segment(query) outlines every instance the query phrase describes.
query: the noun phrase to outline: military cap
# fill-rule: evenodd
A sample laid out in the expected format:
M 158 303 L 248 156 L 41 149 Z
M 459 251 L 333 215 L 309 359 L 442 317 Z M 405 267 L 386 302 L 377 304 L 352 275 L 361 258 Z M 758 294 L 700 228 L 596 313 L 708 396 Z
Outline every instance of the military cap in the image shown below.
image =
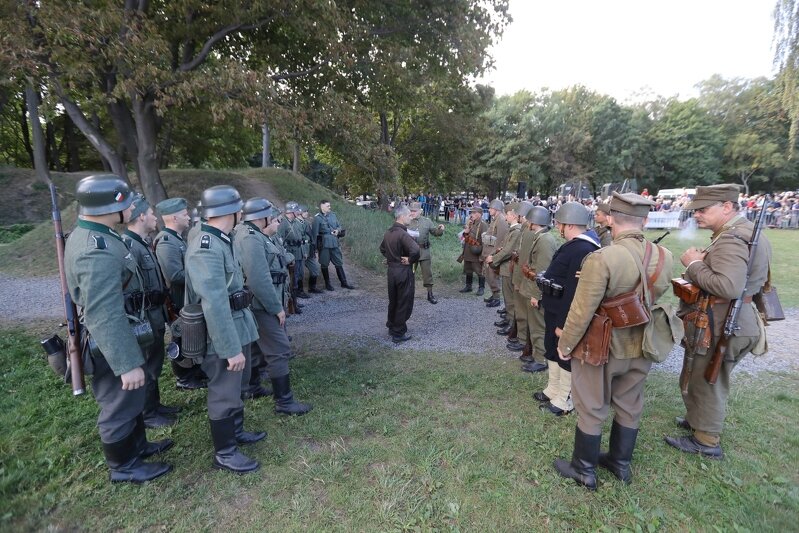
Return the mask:
M 654 202 L 643 196 L 633 193 L 629 193 L 621 194 L 615 191 L 609 203 L 611 215 L 616 212 L 642 218 L 647 217 L 651 207 L 655 205 Z
M 736 184 L 720 184 L 719 185 L 703 186 L 697 187 L 696 194 L 691 202 L 684 209 L 691 210 L 701 209 L 715 204 L 729 201 L 734 202 L 738 201 L 740 189 Z
M 521 204 L 519 203 L 521 202 L 512 202 L 506 205 L 505 206 L 505 211 L 506 213 L 513 212 L 517 211 L 517 210 Z
M 610 207 L 609 202 L 599 202 L 597 206 L 597 211 L 600 211 L 606 214 L 610 214 Z
M 474 206 L 470 208 L 471 213 L 472 212 L 483 213 L 483 211 L 482 207 L 478 206 Z
M 133 221 L 141 215 L 146 213 L 150 205 L 146 199 L 142 194 L 137 194 L 134 199 L 133 204 L 133 209 L 131 213 L 131 221 Z
M 489 207 L 498 211 L 502 211 L 504 208 L 504 204 L 501 200 L 497 199 L 490 201 Z
M 421 211 L 421 203 L 419 202 L 411 202 L 409 206 L 410 211 Z
M 156 205 L 156 209 L 161 216 L 173 214 L 181 211 L 187 209 L 187 201 L 183 198 L 178 198 L 177 197 L 163 200 Z

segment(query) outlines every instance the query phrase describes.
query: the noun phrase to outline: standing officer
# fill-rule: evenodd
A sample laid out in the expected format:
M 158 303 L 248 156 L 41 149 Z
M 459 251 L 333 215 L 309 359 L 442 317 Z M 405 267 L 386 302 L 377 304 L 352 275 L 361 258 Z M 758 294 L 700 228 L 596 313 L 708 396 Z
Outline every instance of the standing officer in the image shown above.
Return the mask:
M 473 275 L 477 273 L 479 285 L 477 295 L 480 296 L 484 294 L 485 279 L 482 274 L 482 264 L 480 256 L 482 252 L 482 235 L 487 229 L 487 225 L 482 219 L 483 209 L 478 206 L 473 206 L 470 211 L 468 222 L 464 229 L 464 235 L 463 251 L 459 260 L 463 260 L 463 271 L 466 276 L 465 285 L 459 292 L 464 293 L 472 292 Z
M 487 280 L 491 295 L 484 300 L 488 307 L 497 307 L 501 304 L 499 297 L 501 288 L 499 274 L 495 272 L 490 263 L 484 262 L 488 256 L 492 255 L 508 233 L 508 224 L 505 218 L 504 211 L 504 204 L 501 200 L 495 199 L 490 202 L 489 209 L 489 213 L 491 221 L 486 232 L 481 235 L 482 239 L 483 249 L 481 253 L 481 260 L 483 263 L 483 276 Z
M 400 343 L 411 339 L 411 335 L 407 334 L 407 321 L 412 313 L 414 300 L 415 280 L 412 265 L 420 259 L 420 247 L 414 239 L 407 233 L 407 226 L 411 218 L 410 210 L 402 203 L 394 211 L 395 222 L 385 234 L 380 246 L 380 252 L 386 258 L 387 266 L 387 283 L 389 300 L 387 318 L 387 327 L 394 343 Z
M 297 298 L 311 298 L 303 289 L 304 265 L 308 251 L 306 246 L 304 255 L 303 250 L 303 243 L 305 236 L 305 227 L 300 216 L 301 211 L 297 202 L 291 201 L 286 203 L 284 216 L 280 222 L 278 234 L 282 240 L 284 248 L 293 255 L 294 259 L 293 274 L 293 286 L 289 289 Z
M 180 409 L 162 405 L 160 401 L 159 379 L 163 366 L 165 325 L 168 319 L 164 302 L 166 290 L 158 263 L 146 239 L 157 227 L 157 219 L 151 207 L 143 196 L 137 195 L 134 200 L 130 219 L 123 234 L 123 241 L 128 247 L 139 268 L 143 285 L 141 291 L 142 293 L 126 300 L 127 309 L 131 315 L 137 316 L 142 313 L 147 317 L 154 335 L 154 341 L 144 352 L 146 362 L 144 367 L 147 378 L 145 397 L 145 404 L 143 412 L 145 428 L 158 428 L 173 425 L 176 421 L 174 416 Z
M 343 260 L 338 239 L 344 236 L 344 230 L 340 225 L 335 214 L 331 211 L 330 200 L 322 199 L 319 205 L 320 212 L 315 215 L 312 233 L 319 252 L 319 261 L 325 282 L 325 287 L 329 292 L 334 290 L 330 282 L 328 267 L 331 261 L 335 267 L 337 275 L 342 287 L 348 289 L 355 289 L 347 281 L 343 266 Z
M 611 245 L 613 240 L 609 223 L 608 216 L 610 212 L 609 205 L 607 202 L 600 202 L 595 212 L 595 231 L 599 238 L 601 246 L 604 247 Z
M 185 273 L 184 260 L 186 249 L 186 243 L 182 236 L 190 227 L 191 219 L 188 213 L 186 200 L 182 198 L 170 198 L 158 203 L 155 208 L 161 216 L 165 227 L 156 237 L 154 241 L 155 252 L 166 287 L 168 287 L 174 311 L 177 315 L 184 305 L 185 289 Z M 196 365 L 186 368 L 172 361 L 171 366 L 176 379 L 176 389 L 181 390 L 192 390 L 206 387 L 200 367 Z
M 570 478 L 592 490 L 596 489 L 596 465 L 601 464 L 626 484 L 631 480 L 630 466 L 643 406 L 643 390 L 652 362 L 644 358 L 642 347 L 645 325 L 612 329 L 608 362 L 599 366 L 584 363 L 572 365 L 572 396 L 578 416 L 572 461 L 556 459 L 554 465 L 561 476 Z M 668 287 L 672 269 L 672 255 L 667 249 L 647 243 L 643 234 L 643 227 L 653 202 L 637 194 L 614 192 L 610 205 L 610 219 L 614 244 L 589 254 L 583 263 L 575 295 L 559 340 L 557 349 L 560 358 L 566 360 L 579 355 L 573 350 L 585 333 L 594 314 L 604 299 L 637 290 L 641 283 L 652 282 L 651 303 L 655 303 Z M 610 436 L 609 453 L 600 455 L 601 430 L 612 403 L 615 414 Z M 647 265 L 642 265 L 648 245 L 652 251 Z M 641 280 L 641 268 L 649 279 Z
M 428 218 L 424 216 L 420 216 L 421 212 L 421 205 L 418 201 L 410 204 L 410 219 L 407 225 L 407 230 L 408 234 L 414 237 L 420 248 L 420 258 L 417 264 L 422 271 L 423 283 L 427 290 L 427 300 L 432 304 L 439 303 L 432 293 L 433 281 L 432 269 L 431 266 L 432 262 L 430 235 L 438 237 L 442 236 L 445 228 L 443 224 L 436 225 Z
M 229 235 L 238 222 L 239 213 L 243 205 L 237 190 L 231 186 L 221 185 L 206 189 L 201 195 L 204 222 L 200 226 L 197 236 L 189 243 L 186 255 L 186 304 L 201 304 L 207 329 L 207 352 L 202 361 L 202 369 L 209 378 L 207 402 L 210 428 L 215 450 L 214 467 L 240 473 L 256 471 L 260 464 L 242 453 L 237 446 L 265 438 L 266 433 L 248 433 L 243 430 L 244 406 L 241 397 L 242 384 L 249 381 L 249 346 L 257 337 L 256 325 L 249 307 L 250 293 L 244 290 L 242 270 Z
M 503 295 L 505 306 L 506 316 L 493 325 L 502 328 L 497 333 L 505 335 L 509 334 L 511 329 L 515 329 L 515 320 L 513 300 L 513 294 L 512 275 L 514 267 L 513 257 L 518 247 L 519 238 L 521 233 L 521 226 L 517 212 L 520 203 L 510 203 L 505 208 L 505 216 L 509 229 L 505 237 L 495 252 L 486 258 L 486 264 L 494 268 L 499 268 Z
M 76 189 L 79 218 L 65 245 L 65 273 L 71 297 L 80 310 L 81 321 L 101 353 L 90 356 L 93 367 L 92 388 L 100 409 L 97 423 L 104 453 L 112 482 L 145 482 L 165 474 L 173 468 L 166 463 L 144 463 L 142 459 L 164 451 L 173 445 L 172 440 L 147 443 L 142 413 L 145 401 L 145 359 L 132 329 L 125 306 L 126 297 L 142 289 L 135 261 L 113 225 L 127 223 L 130 217 L 133 195 L 126 182 L 115 175 L 96 175 L 80 179 Z
M 308 209 L 305 205 L 300 204 L 301 216 L 304 226 L 303 246 L 306 246 L 305 242 L 307 241 L 307 246 L 308 250 L 305 262 L 305 267 L 309 273 L 309 293 L 316 294 L 324 293 L 321 289 L 317 289 L 316 285 L 321 269 L 317 257 L 316 240 L 313 235 L 313 221 L 310 216 Z
M 715 302 L 710 309 L 709 344 L 706 350 L 693 346 L 696 327 L 688 318 L 696 308 L 681 301 L 680 315 L 686 323 L 685 347 L 694 352 L 693 366 L 683 400 L 686 407 L 686 417 L 677 419 L 679 426 L 692 431 L 692 436 L 666 437 L 666 443 L 684 452 L 700 454 L 713 459 L 720 459 L 724 456 L 720 444 L 730 386 L 730 374 L 738 362 L 750 352 L 764 354 L 765 332 L 751 297 L 761 291 L 768 278 L 772 247 L 762 233 L 750 268 L 748 244 L 754 229 L 753 223 L 740 214 L 738 200 L 739 190 L 737 185 L 725 184 L 697 188 L 696 196 L 685 208 L 693 211 L 699 227 L 712 230 L 712 242 L 703 250 L 689 248 L 680 258 L 686 269 L 683 277 L 713 297 Z M 712 386 L 705 381 L 704 373 L 723 331 L 728 310 L 733 301 L 741 296 L 743 286 L 746 290 L 738 318 L 738 328 L 729 340 L 717 382 Z M 747 278 L 747 268 L 751 269 Z
M 567 202 L 560 207 L 553 217 L 561 237 L 567 241 L 556 251 L 548 268 L 539 274 L 537 281 L 542 293 L 541 305 L 544 310 L 545 326 L 544 339 L 545 351 L 548 367 L 548 382 L 546 388 L 542 391 L 534 393 L 534 398 L 539 401 L 541 410 L 557 416 L 564 416 L 574 410 L 571 395 L 571 361 L 563 361 L 558 357 L 557 348 L 558 338 L 564 326 L 578 284 L 578 273 L 585 257 L 590 253 L 600 248 L 599 239 L 595 232 L 587 228 L 590 218 L 588 210 L 578 202 Z
M 279 414 L 302 415 L 310 411 L 312 406 L 295 401 L 290 384 L 288 361 L 291 355 L 291 349 L 285 327 L 285 286 L 288 281 L 280 251 L 266 235 L 278 232 L 278 211 L 267 199 L 256 197 L 248 200 L 243 207 L 243 224 L 237 227 L 234 243 L 234 247 L 241 262 L 247 285 L 253 293 L 252 311 L 258 328 L 258 338 L 255 342 L 266 361 L 267 371 L 272 382 L 275 412 Z

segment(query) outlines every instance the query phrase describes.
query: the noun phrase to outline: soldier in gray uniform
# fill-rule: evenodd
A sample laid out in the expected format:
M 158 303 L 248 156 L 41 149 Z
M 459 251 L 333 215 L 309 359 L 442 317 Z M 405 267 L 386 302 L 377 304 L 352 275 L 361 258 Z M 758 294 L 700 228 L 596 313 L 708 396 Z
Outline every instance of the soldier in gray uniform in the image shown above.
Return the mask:
M 92 388 L 100 409 L 97 423 L 105 457 L 110 470 L 111 481 L 140 483 L 154 479 L 169 472 L 173 467 L 164 463 L 144 463 L 142 459 L 164 451 L 174 444 L 168 439 L 157 442 L 147 442 L 142 412 L 144 408 L 146 376 L 144 368 L 145 358 L 131 327 L 125 307 L 126 296 L 141 290 L 140 276 L 134 259 L 113 226 L 129 221 L 133 196 L 126 182 L 115 175 L 96 175 L 81 179 L 76 188 L 79 217 L 76 228 L 71 233 L 65 247 L 65 274 L 71 297 L 79 308 L 81 321 L 101 353 L 89 356 L 86 367 L 93 367 Z
M 422 271 L 423 283 L 427 290 L 427 300 L 432 304 L 439 303 L 432 293 L 433 282 L 432 265 L 432 255 L 430 249 L 430 235 L 438 237 L 442 236 L 445 228 L 443 224 L 436 225 L 428 217 L 420 216 L 421 210 L 421 203 L 417 202 L 410 203 L 410 213 L 411 217 L 407 227 L 408 234 L 414 238 L 419 245 L 420 251 L 420 258 L 417 264 Z
M 156 209 L 161 216 L 164 224 L 164 229 L 158 233 L 154 240 L 155 255 L 158 261 L 165 284 L 168 289 L 175 316 L 179 313 L 184 304 L 185 292 L 185 272 L 184 261 L 187 245 L 182 236 L 187 231 L 191 224 L 191 219 L 188 213 L 186 200 L 182 198 L 171 198 L 162 201 L 156 205 Z M 181 390 L 192 390 L 207 387 L 199 364 L 186 368 L 172 361 L 171 366 L 176 379 L 176 389 Z M 178 336 L 175 342 L 181 341 Z M 169 317 L 174 320 L 177 317 Z
M 303 415 L 311 410 L 313 406 L 295 401 L 291 390 L 288 361 L 292 353 L 285 327 L 286 311 L 285 286 L 288 281 L 281 252 L 268 236 L 275 234 L 278 229 L 277 216 L 280 212 L 265 198 L 251 198 L 243 206 L 243 224 L 237 227 L 234 246 L 241 261 L 246 281 L 254 296 L 252 308 L 259 335 L 256 344 L 265 358 L 268 373 L 272 383 L 276 414 Z
M 305 234 L 305 226 L 299 215 L 301 212 L 298 203 L 291 201 L 286 203 L 284 216 L 281 221 L 277 232 L 282 240 L 284 248 L 294 256 L 293 277 L 294 286 L 289 287 L 293 294 L 300 298 L 307 298 L 311 297 L 303 290 L 304 265 L 308 253 L 307 242 L 308 238 Z
M 162 405 L 160 399 L 159 380 L 163 366 L 165 325 L 168 319 L 164 302 L 166 289 L 158 263 L 146 239 L 157 228 L 157 219 L 151 207 L 143 196 L 137 195 L 134 200 L 130 219 L 123 234 L 123 238 L 139 268 L 143 285 L 140 294 L 136 293 L 126 300 L 126 306 L 129 313 L 133 315 L 145 314 L 154 333 L 154 342 L 144 352 L 146 362 L 144 367 L 147 379 L 143 415 L 146 428 L 158 428 L 173 425 L 176 421 L 173 415 L 177 414 L 179 409 Z
M 321 200 L 319 206 L 320 212 L 315 215 L 313 226 L 313 241 L 317 243 L 320 264 L 326 290 L 330 291 L 334 290 L 330 282 L 328 267 L 331 261 L 335 267 L 337 275 L 342 287 L 348 289 L 355 289 L 347 281 L 343 266 L 343 260 L 338 239 L 344 235 L 344 230 L 340 225 L 335 214 L 331 211 L 330 200 Z
M 241 266 L 235 254 L 229 234 L 236 225 L 243 204 L 237 190 L 231 186 L 221 185 L 204 190 L 202 194 L 203 216 L 207 221 L 201 224 L 196 237 L 189 243 L 186 255 L 186 304 L 201 304 L 207 329 L 207 351 L 202 361 L 202 369 L 209 378 L 207 403 L 211 433 L 215 450 L 213 467 L 240 473 L 252 472 L 259 468 L 259 463 L 243 454 L 237 444 L 247 444 L 263 439 L 267 434 L 263 432 L 252 433 L 243 431 L 244 407 L 241 397 L 242 383 L 249 383 L 249 368 L 250 344 L 257 339 L 256 325 L 249 307 L 250 295 L 244 288 Z
M 317 280 L 321 273 L 320 266 L 317 257 L 316 240 L 313 235 L 313 221 L 306 206 L 300 204 L 301 216 L 304 226 L 304 230 L 305 236 L 302 242 L 308 241 L 308 249 L 307 258 L 305 261 L 305 267 L 309 273 L 309 293 L 320 294 L 324 292 L 316 287 Z

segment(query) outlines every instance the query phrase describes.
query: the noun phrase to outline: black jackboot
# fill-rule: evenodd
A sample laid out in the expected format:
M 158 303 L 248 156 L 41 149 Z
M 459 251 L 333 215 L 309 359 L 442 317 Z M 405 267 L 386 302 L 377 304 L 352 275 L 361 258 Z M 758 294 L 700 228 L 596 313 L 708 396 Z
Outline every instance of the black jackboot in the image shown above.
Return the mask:
M 201 377 L 201 370 L 199 366 L 193 366 L 189 368 L 185 368 L 172 361 L 171 360 L 172 369 L 176 379 L 176 388 L 179 390 L 194 390 L 203 388 L 207 388 L 207 384 Z
M 632 479 L 630 465 L 638 433 L 638 429 L 629 428 L 619 425 L 615 419 L 612 426 L 609 443 L 609 453 L 599 453 L 599 465 L 613 473 L 617 478 L 626 484 L 630 484 Z
M 244 408 L 234 412 L 233 419 L 234 417 L 236 442 L 243 445 L 257 442 L 263 439 L 267 436 L 267 432 L 248 432 L 244 430 Z
M 295 401 L 291 390 L 289 374 L 278 378 L 272 378 L 271 380 L 274 393 L 273 394 L 275 402 L 275 412 L 279 414 L 296 415 L 300 416 L 305 414 L 312 410 L 312 405 L 302 403 Z
M 469 273 L 467 274 L 466 275 L 466 279 L 464 287 L 458 292 L 464 293 L 472 292 L 473 274 Z
M 328 291 L 334 291 L 334 289 L 330 282 L 330 278 L 328 269 L 327 268 L 323 268 L 322 270 L 322 274 L 324 279 L 325 285 L 325 289 Z
M 227 470 L 241 474 L 256 471 L 260 466 L 258 462 L 241 453 L 237 445 L 235 415 L 227 418 L 216 420 L 209 420 L 212 438 L 215 451 L 215 455 L 212 463 L 214 468 Z
M 432 304 L 436 304 L 439 302 L 438 301 L 434 296 L 432 291 L 432 287 L 428 287 L 427 292 L 427 300 Z
M 553 462 L 555 468 L 561 476 L 575 480 L 578 484 L 584 486 L 590 490 L 597 490 L 596 467 L 598 462 L 601 440 L 601 435 L 589 435 L 582 432 L 578 426 L 575 430 L 575 440 L 573 454 L 571 462 L 561 459 L 557 459 Z
M 174 445 L 174 441 L 171 439 L 167 439 L 151 442 L 147 441 L 144 420 L 142 415 L 139 415 L 136 419 L 136 425 L 134 429 L 134 433 L 136 437 L 136 447 L 142 459 L 164 452 L 169 449 Z
M 130 434 L 119 441 L 112 443 L 102 443 L 104 455 L 110 470 L 110 481 L 115 482 L 122 482 L 141 483 L 155 479 L 167 473 L 172 470 L 172 465 L 158 462 L 148 463 L 142 461 L 138 444 L 139 437 L 135 428 Z
M 476 293 L 477 296 L 481 296 L 484 294 L 485 284 L 485 277 L 483 276 L 478 276 L 478 289 Z
M 310 298 L 310 295 L 305 292 L 304 289 L 304 285 L 302 280 L 297 281 L 297 290 L 296 297 L 306 299 Z
M 342 288 L 349 289 L 355 289 L 355 287 L 348 283 L 344 269 L 342 266 L 336 266 L 335 269 Z
M 315 276 L 309 276 L 309 292 L 313 294 L 322 294 L 323 290 L 317 289 L 316 285 L 317 281 L 317 277 Z

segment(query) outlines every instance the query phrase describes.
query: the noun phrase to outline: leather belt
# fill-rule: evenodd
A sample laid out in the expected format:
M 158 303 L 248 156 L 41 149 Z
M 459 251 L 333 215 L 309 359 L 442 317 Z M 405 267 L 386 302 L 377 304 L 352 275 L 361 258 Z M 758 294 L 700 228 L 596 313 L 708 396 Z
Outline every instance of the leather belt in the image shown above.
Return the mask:
M 729 304 L 731 300 L 727 299 L 716 298 L 714 304 Z M 743 303 L 746 304 L 752 303 L 753 299 L 753 295 L 747 295 L 749 296 L 745 296 L 742 300 Z

